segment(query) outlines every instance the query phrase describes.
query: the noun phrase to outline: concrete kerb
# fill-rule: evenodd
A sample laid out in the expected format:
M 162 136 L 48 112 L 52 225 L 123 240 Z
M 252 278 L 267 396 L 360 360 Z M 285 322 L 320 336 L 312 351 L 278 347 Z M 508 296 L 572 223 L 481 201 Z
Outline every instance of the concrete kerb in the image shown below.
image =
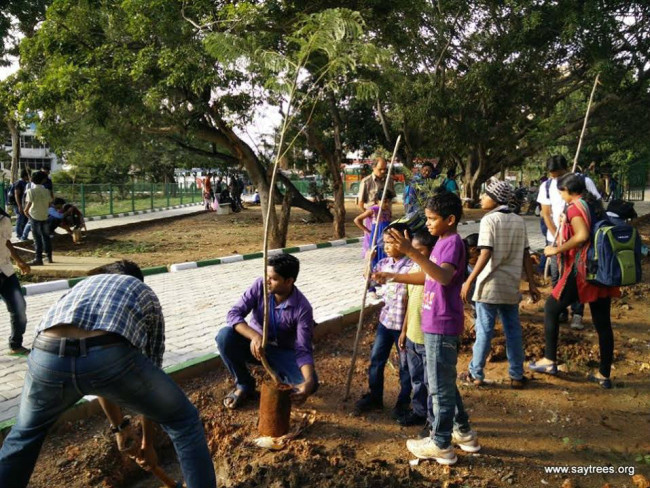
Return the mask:
M 181 363 L 164 368 L 165 372 L 178 382 L 194 378 L 209 371 L 220 370 L 226 371 L 217 353 L 210 353 Z M 333 333 L 339 333 L 347 326 L 358 323 L 361 307 L 355 307 L 324 318 L 314 327 L 314 338 L 316 342 Z M 102 411 L 96 397 L 90 396 L 82 399 L 74 406 L 62 414 L 52 429 L 54 432 L 59 427 L 67 422 L 73 422 L 88 418 Z M 9 430 L 15 423 L 15 418 L 0 423 L 0 441 L 4 440 Z M 370 313 L 382 304 L 366 306 L 366 311 Z
M 122 213 L 105 215 L 89 217 L 84 220 L 88 221 L 88 222 L 92 221 L 105 220 L 109 219 L 143 214 L 171 210 L 189 207 L 193 206 L 202 205 L 202 202 L 195 202 L 193 203 L 185 204 L 161 208 L 148 209 Z
M 171 272 L 176 272 L 203 267 L 261 258 L 263 255 L 262 251 L 243 255 L 239 254 L 195 262 L 190 262 L 176 263 L 169 266 L 161 266 L 142 269 L 144 276 L 148 276 Z M 78 277 L 65 280 L 58 280 L 49 282 L 30 284 L 21 287 L 23 295 L 31 296 L 41 294 L 69 289 L 87 277 Z M 268 251 L 269 256 L 277 255 L 283 252 L 288 253 L 295 253 L 308 251 L 322 248 L 352 244 L 360 242 L 362 238 L 350 238 L 350 239 L 325 242 L 271 250 Z

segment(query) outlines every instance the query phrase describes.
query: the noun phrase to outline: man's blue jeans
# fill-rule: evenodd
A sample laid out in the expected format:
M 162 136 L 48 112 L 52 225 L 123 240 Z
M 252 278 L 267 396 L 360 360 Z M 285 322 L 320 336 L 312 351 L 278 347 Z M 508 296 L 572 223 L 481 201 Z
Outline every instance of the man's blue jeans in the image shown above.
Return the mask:
M 466 431 L 470 428 L 469 423 L 469 418 L 464 408 L 463 402 L 456 384 L 456 370 L 459 339 L 458 335 L 446 335 L 425 333 L 426 367 L 433 414 L 433 418 L 431 436 L 438 447 L 444 449 L 450 446 L 454 423 L 462 431 Z
M 260 364 L 253 356 L 250 350 L 250 341 L 231 327 L 222 327 L 216 337 L 217 348 L 222 359 L 228 370 L 235 380 L 237 389 L 252 393 L 255 389 L 255 381 L 250 372 L 247 363 Z M 271 367 L 278 375 L 283 382 L 290 385 L 298 385 L 306 381 L 296 361 L 295 351 L 271 345 L 267 345 L 265 352 L 268 361 Z M 318 381 L 316 377 L 316 390 L 318 387 Z
M 385 367 L 390 355 L 391 350 L 394 345 L 399 354 L 399 372 L 400 390 L 396 403 L 402 405 L 409 405 L 411 401 L 410 397 L 411 393 L 411 378 L 409 372 L 407 360 L 405 351 L 399 351 L 398 341 L 401 330 L 387 329 L 383 324 L 378 323 L 375 339 L 371 353 L 369 372 L 369 385 L 370 393 L 373 399 L 383 402 L 384 382 L 384 373 Z
M 411 404 L 414 413 L 421 417 L 429 417 L 427 380 L 426 367 L 426 354 L 424 344 L 416 344 L 407 338 L 405 346 L 408 366 L 408 372 L 410 377 L 412 389 L 412 397 Z
M 524 354 L 521 323 L 519 317 L 519 304 L 492 304 L 476 302 L 477 319 L 475 328 L 476 338 L 473 348 L 473 355 L 468 370 L 475 379 L 484 380 L 484 369 L 486 360 L 490 350 L 497 314 L 502 322 L 506 341 L 506 351 L 509 364 L 509 375 L 511 379 L 521 380 L 523 376 L 523 368 Z
M 179 387 L 171 378 L 133 347 L 125 344 L 108 347 L 89 348 L 85 357 L 60 357 L 56 354 L 33 349 L 28 359 L 28 372 L 25 379 L 16 423 L 5 440 L 0 453 L 0 485 L 4 488 L 22 488 L 27 486 L 47 431 L 54 423 L 61 413 L 73 405 L 85 395 L 90 394 L 104 397 L 123 407 L 144 415 L 161 426 L 170 437 L 177 453 L 187 488 L 216 487 L 216 479 L 202 424 L 197 411 Z
M 43 256 L 43 251 L 49 258 L 52 255 L 51 242 L 49 227 L 47 220 L 41 221 L 30 219 L 34 241 L 35 255 L 35 259 L 41 261 Z
M 18 238 L 22 237 L 25 226 L 28 222 L 28 218 L 24 214 L 20 213 L 17 205 L 13 206 L 14 213 L 16 216 L 16 235 Z
M 5 302 L 10 318 L 11 330 L 11 334 L 9 338 L 9 348 L 16 349 L 22 346 L 23 340 L 23 334 L 25 333 L 27 320 L 26 313 L 26 302 L 21 292 L 20 283 L 15 273 L 7 278 L 4 274 L 0 273 L 0 295 Z

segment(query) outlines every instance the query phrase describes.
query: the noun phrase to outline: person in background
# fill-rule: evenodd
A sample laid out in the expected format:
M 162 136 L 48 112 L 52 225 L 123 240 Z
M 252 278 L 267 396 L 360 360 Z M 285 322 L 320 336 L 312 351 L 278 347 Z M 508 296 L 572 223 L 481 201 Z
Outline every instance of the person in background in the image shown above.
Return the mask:
M 456 181 L 455 180 L 456 176 L 455 169 L 453 168 L 447 171 L 447 176 L 441 184 L 441 189 L 447 192 L 453 193 L 459 196 L 460 190 Z
M 15 182 L 10 188 L 9 202 L 13 207 L 14 213 L 16 216 L 16 226 L 15 230 L 17 238 L 22 238 L 25 227 L 28 223 L 28 219 L 24 212 L 24 197 L 27 186 L 29 182 L 29 173 L 25 170 L 23 170 L 20 175 L 20 179 Z
M 46 178 L 44 182 L 43 183 L 43 187 L 49 191 L 51 200 L 52 199 L 54 199 L 53 184 L 53 183 L 50 177 L 50 169 L 48 168 L 43 168 L 41 171 L 45 174 Z
M 592 232 L 592 223 L 605 218 L 602 202 L 587 188 L 584 176 L 569 173 L 558 178 L 556 188 L 567 205 L 566 217 L 562 223 L 560 239 L 556 246 L 547 246 L 543 252 L 550 257 L 561 256 L 562 262 L 561 275 L 546 302 L 544 319 L 545 331 L 545 342 L 544 357 L 529 364 L 529 369 L 535 372 L 553 375 L 557 375 L 557 350 L 559 330 L 559 317 L 569 304 L 578 301 L 582 304 L 589 303 L 593 323 L 598 336 L 600 356 L 600 366 L 598 372 L 589 374 L 588 379 L 606 389 L 613 388 L 610 376 L 614 351 L 614 339 L 611 322 L 611 298 L 621 296 L 619 287 L 597 286 L 588 282 L 586 278 L 587 268 L 586 256 Z
M 546 167 L 549 177 L 540 187 L 538 194 L 537 201 L 541 206 L 541 214 L 544 225 L 547 230 L 546 235 L 547 245 L 555 245 L 555 239 L 561 216 L 565 209 L 566 204 L 558 190 L 557 183 L 558 179 L 568 173 L 568 163 L 565 157 L 561 155 L 554 155 L 547 160 Z M 571 304 L 573 315 L 571 322 L 571 328 L 577 330 L 584 329 L 583 321 L 584 305 L 577 301 Z M 552 285 L 555 286 L 559 278 L 557 259 L 553 258 L 550 262 L 550 268 Z M 584 177 L 586 188 L 597 200 L 601 200 L 601 196 L 592 180 L 588 177 Z M 560 322 L 568 322 L 568 312 L 566 311 L 560 315 Z
M 11 263 L 11 259 L 14 260 L 23 274 L 29 274 L 31 270 L 28 264 L 23 261 L 11 243 L 12 226 L 10 216 L 0 207 L 0 295 L 5 303 L 8 312 L 11 331 L 9 339 L 9 355 L 22 356 L 29 354 L 29 350 L 23 346 L 23 335 L 26 329 L 27 318 L 26 313 L 26 302 L 23 296 L 18 278 Z
M 387 184 L 387 189 L 395 195 L 394 183 L 392 179 L 386 183 L 388 164 L 383 157 L 377 157 L 373 165 L 371 174 L 363 178 L 360 184 L 357 200 L 357 204 L 362 212 L 367 211 L 367 206 L 381 200 L 381 196 L 385 184 Z M 372 235 L 369 233 L 364 233 L 364 239 L 362 243 L 362 257 L 364 257 L 371 246 Z M 369 229 L 372 225 L 372 218 L 369 216 L 363 220 L 363 226 Z M 376 198 L 379 193 L 379 199 Z
M 26 191 L 25 200 L 25 213 L 29 218 L 34 238 L 35 258 L 28 264 L 33 265 L 43 265 L 43 252 L 45 252 L 48 263 L 52 263 L 52 252 L 50 234 L 47 221 L 48 217 L 48 211 L 51 200 L 51 194 L 43 185 L 47 178 L 44 172 L 37 172 L 32 174 L 32 182 L 35 186 Z
M 539 300 L 539 293 L 535 285 L 525 222 L 522 217 L 510 211 L 508 205 L 513 193 L 512 187 L 505 181 L 497 181 L 489 184 L 481 198 L 482 209 L 489 211 L 481 220 L 478 243 L 480 255 L 472 271 L 465 281 L 461 290 L 461 296 L 465 302 L 474 301 L 476 310 L 476 337 L 473 349 L 473 355 L 467 372 L 460 375 L 467 382 L 478 386 L 484 383 L 484 367 L 490 348 L 497 316 L 500 317 L 506 339 L 506 348 L 509 365 L 510 386 L 514 389 L 523 389 L 527 380 L 523 373 L 524 354 L 522 329 L 519 316 L 520 286 L 522 267 L 526 272 L 533 301 Z M 469 293 L 475 283 L 475 288 L 472 297 Z

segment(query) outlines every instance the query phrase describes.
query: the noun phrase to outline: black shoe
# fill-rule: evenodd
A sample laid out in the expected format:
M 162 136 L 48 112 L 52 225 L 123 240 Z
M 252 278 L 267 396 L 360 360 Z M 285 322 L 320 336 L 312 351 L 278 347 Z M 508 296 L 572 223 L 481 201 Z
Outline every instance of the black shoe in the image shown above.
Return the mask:
M 46 263 L 52 264 L 53 262 L 52 256 L 47 256 L 46 260 L 48 262 Z
M 562 324 L 570 322 L 569 321 L 569 316 L 567 311 L 562 311 L 559 317 L 559 323 L 563 323 Z
M 409 411 L 408 413 L 401 417 L 396 420 L 400 425 L 405 426 L 425 425 L 427 421 L 426 417 L 420 416 L 416 414 L 412 411 Z
M 33 259 L 33 260 L 27 263 L 28 264 L 31 266 L 42 266 L 43 264 L 43 263 L 42 259 Z
M 383 409 L 383 402 L 379 399 L 374 398 L 370 393 L 367 393 L 362 396 L 360 400 L 356 402 L 353 413 L 356 417 L 366 412 L 374 410 L 379 410 Z
M 418 438 L 423 439 L 429 437 L 430 437 L 431 433 L 432 427 L 431 423 L 427 420 L 424 426 L 418 435 Z
M 590 373 L 588 376 L 588 381 L 593 382 L 599 384 L 601 388 L 606 389 L 611 389 L 612 387 L 612 383 L 610 378 L 601 378 L 594 375 L 596 374 Z
M 395 420 L 397 420 L 411 412 L 410 408 L 410 404 L 406 403 L 396 403 L 395 407 L 392 409 L 391 413 L 391 417 Z

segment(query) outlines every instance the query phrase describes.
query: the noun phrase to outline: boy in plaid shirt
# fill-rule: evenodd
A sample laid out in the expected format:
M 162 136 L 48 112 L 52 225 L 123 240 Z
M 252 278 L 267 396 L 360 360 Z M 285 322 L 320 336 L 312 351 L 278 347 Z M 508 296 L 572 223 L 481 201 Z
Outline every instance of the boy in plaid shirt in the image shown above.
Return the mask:
M 410 405 L 411 381 L 407 364 L 405 351 L 399 351 L 398 342 L 406 311 L 407 298 L 406 293 L 406 285 L 392 282 L 384 286 L 384 305 L 382 309 L 371 354 L 371 363 L 369 369 L 369 391 L 356 403 L 354 413 L 358 415 L 371 410 L 378 410 L 383 409 L 384 370 L 394 344 L 399 355 L 400 361 L 399 375 L 400 379 L 400 391 L 396 404 L 391 415 L 396 419 L 408 412 Z M 409 228 L 404 224 L 392 224 L 384 230 L 385 253 L 389 256 L 379 261 L 373 271 L 380 271 L 399 274 L 408 273 L 412 265 L 412 261 L 402 253 L 393 245 L 389 230 L 394 229 L 402 234 Z

